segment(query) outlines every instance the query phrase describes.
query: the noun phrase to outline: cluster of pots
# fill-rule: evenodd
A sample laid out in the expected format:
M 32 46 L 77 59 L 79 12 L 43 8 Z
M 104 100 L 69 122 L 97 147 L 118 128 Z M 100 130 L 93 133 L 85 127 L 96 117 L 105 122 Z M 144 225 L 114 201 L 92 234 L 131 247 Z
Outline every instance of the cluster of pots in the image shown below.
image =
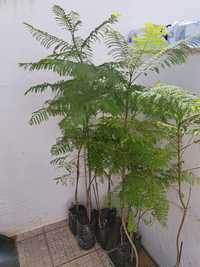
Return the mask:
M 113 263 L 117 267 L 125 267 L 134 266 L 135 260 L 131 247 L 129 243 L 126 239 L 122 227 L 121 218 L 117 214 L 116 209 L 104 208 L 99 211 L 95 210 L 92 211 L 91 221 L 88 223 L 86 208 L 82 205 L 74 205 L 69 209 L 68 220 L 69 227 L 72 233 L 76 238 L 79 245 L 82 249 L 86 250 L 91 249 L 97 241 L 103 249 L 107 251 L 109 256 Z

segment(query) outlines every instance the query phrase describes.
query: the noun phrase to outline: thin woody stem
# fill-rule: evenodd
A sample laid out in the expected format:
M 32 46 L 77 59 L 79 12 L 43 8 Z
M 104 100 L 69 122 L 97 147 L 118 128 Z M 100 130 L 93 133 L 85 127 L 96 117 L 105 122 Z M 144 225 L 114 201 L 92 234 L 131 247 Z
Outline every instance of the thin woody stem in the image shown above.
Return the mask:
M 182 210 L 182 215 L 180 223 L 178 229 L 176 239 L 176 246 L 177 254 L 176 263 L 176 267 L 180 267 L 182 252 L 183 242 L 180 242 L 181 235 L 184 225 L 187 216 L 188 210 L 188 209 L 191 197 L 191 194 L 192 188 L 190 184 L 189 192 L 188 197 L 186 202 L 184 199 L 184 197 L 182 189 L 182 171 L 183 173 L 182 166 L 183 162 L 181 156 L 181 151 L 182 137 L 181 130 L 180 126 L 178 126 L 177 135 L 177 173 L 178 191 L 178 195 Z
M 200 166 L 196 167 L 195 167 L 188 169 L 183 170 L 184 172 L 189 171 L 200 169 Z
M 124 230 L 129 242 L 130 242 L 131 245 L 134 251 L 136 262 L 134 266 L 137 267 L 139 267 L 139 257 L 137 249 L 127 230 L 123 215 L 122 216 L 122 225 Z
M 81 146 L 78 151 L 76 166 L 76 180 L 75 195 L 75 203 L 77 207 L 78 204 L 78 189 L 80 174 L 80 160 Z
M 181 204 L 183 211 L 183 212 L 180 224 L 179 225 L 176 238 L 176 249 L 177 253 L 176 258 L 176 267 L 179 267 L 180 265 L 180 237 L 181 233 L 184 223 L 186 217 L 186 213 L 185 204 L 182 195 L 181 175 L 182 171 L 182 167 L 181 152 L 181 147 L 182 139 L 180 126 L 178 126 L 177 135 L 177 174 L 178 190 L 178 194 L 179 200 Z

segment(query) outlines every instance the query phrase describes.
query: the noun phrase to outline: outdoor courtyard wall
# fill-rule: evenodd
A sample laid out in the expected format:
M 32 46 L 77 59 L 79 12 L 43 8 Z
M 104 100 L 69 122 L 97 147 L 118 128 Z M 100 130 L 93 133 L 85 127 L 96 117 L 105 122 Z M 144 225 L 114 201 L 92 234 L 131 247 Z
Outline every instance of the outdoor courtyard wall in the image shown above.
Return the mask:
M 134 28 L 140 27 L 146 22 L 161 23 L 168 24 L 178 20 L 200 19 L 200 4 L 199 0 L 187 1 L 168 1 L 154 0 L 150 1 L 118 0 L 103 0 L 99 1 L 83 0 L 0 0 L 0 121 L 1 125 L 0 132 L 0 232 L 11 236 L 34 228 L 66 218 L 66 211 L 73 198 L 73 189 L 71 185 L 65 187 L 55 184 L 53 178 L 59 174 L 49 163 L 51 159 L 49 151 L 59 133 L 56 122 L 52 120 L 37 127 L 31 127 L 28 123 L 31 113 L 38 108 L 47 99 L 46 95 L 40 97 L 33 95 L 25 98 L 24 93 L 31 85 L 47 81 L 53 81 L 59 77 L 51 73 L 40 72 L 36 73 L 28 73 L 18 67 L 19 62 L 30 62 L 47 55 L 47 51 L 38 44 L 24 28 L 21 22 L 25 21 L 54 34 L 60 35 L 64 38 L 68 38 L 63 31 L 58 30 L 53 18 L 51 9 L 54 4 L 62 5 L 65 9 L 79 11 L 85 23 L 83 34 L 87 34 L 90 30 L 113 12 L 119 12 L 123 15 L 117 28 L 125 34 Z M 151 227 L 141 226 L 141 231 L 143 238 L 143 243 L 161 267 L 173 267 L 175 259 L 175 235 L 177 227 L 177 223 L 180 219 L 178 209 L 172 204 L 167 228 L 163 229 L 157 224 Z M 196 186 L 193 191 L 191 207 L 184 231 L 183 267 L 200 267 L 199 253 L 200 249 L 200 212 L 199 208 L 200 198 L 200 187 Z M 185 66 L 176 67 L 163 73 L 159 76 L 153 76 L 151 80 L 144 80 L 149 85 L 158 80 L 178 85 L 191 90 L 199 94 L 200 84 L 200 57 L 192 57 Z M 200 148 L 194 148 L 187 157 L 186 164 L 196 166 L 200 160 Z M 96 62 L 101 62 L 105 56 L 104 51 L 98 45 Z M 173 191 L 168 193 L 172 201 L 177 202 Z M 82 200 L 85 192 L 81 192 Z

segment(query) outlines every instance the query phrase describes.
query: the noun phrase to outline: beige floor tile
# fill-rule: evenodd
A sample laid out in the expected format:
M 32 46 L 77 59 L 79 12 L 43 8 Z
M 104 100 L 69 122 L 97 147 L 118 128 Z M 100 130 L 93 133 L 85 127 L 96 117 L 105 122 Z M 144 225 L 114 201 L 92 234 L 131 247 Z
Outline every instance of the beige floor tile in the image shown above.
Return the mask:
M 46 233 L 47 240 L 49 245 L 49 247 L 53 260 L 55 266 L 58 266 L 63 264 L 64 263 L 71 261 L 71 260 L 86 254 L 97 249 L 97 246 L 91 250 L 89 251 L 82 250 L 78 245 L 77 241 L 71 233 L 68 227 L 66 226 Z
M 106 253 L 106 252 L 101 249 L 97 250 L 96 252 L 98 256 L 101 260 L 102 263 L 104 267 L 109 267 L 113 266 L 109 257 Z
M 45 226 L 44 227 L 44 231 L 47 232 L 54 230 L 55 230 L 62 227 L 67 226 L 67 221 L 65 220 L 63 220 L 58 222 Z
M 16 240 L 17 242 L 20 241 L 30 238 L 37 236 L 43 233 L 43 229 L 42 228 L 38 228 L 32 231 L 30 231 L 20 234 L 16 237 Z
M 47 245 L 45 241 L 45 239 L 44 235 L 39 235 L 25 240 L 17 243 L 17 247 L 19 256 L 20 263 L 20 267 L 52 267 L 51 257 L 50 257 Z
M 108 263 L 102 262 L 102 260 L 97 253 L 98 252 L 94 252 L 79 258 L 73 261 L 62 266 L 63 267 L 110 267 L 111 265 L 107 262 Z
M 101 250 L 99 246 L 97 245 L 92 249 L 88 251 L 82 250 L 78 245 L 77 241 L 71 233 L 65 221 L 62 221 L 57 223 L 49 225 L 21 235 L 17 237 L 17 246 L 19 257 L 20 263 L 20 267 L 110 267 L 111 265 L 108 257 L 105 252 Z

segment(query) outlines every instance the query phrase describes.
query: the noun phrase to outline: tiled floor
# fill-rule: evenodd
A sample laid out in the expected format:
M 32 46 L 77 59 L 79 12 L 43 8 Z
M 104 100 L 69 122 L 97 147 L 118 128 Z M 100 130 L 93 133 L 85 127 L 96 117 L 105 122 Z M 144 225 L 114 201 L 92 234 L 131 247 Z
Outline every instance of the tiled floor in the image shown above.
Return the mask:
M 24 234 L 17 236 L 17 246 L 20 262 L 20 267 L 110 267 L 111 265 L 109 260 L 107 256 L 101 249 L 97 244 L 93 249 L 87 251 L 81 250 L 78 245 L 75 239 L 71 233 L 65 221 L 63 221 L 58 223 L 46 226 Z

